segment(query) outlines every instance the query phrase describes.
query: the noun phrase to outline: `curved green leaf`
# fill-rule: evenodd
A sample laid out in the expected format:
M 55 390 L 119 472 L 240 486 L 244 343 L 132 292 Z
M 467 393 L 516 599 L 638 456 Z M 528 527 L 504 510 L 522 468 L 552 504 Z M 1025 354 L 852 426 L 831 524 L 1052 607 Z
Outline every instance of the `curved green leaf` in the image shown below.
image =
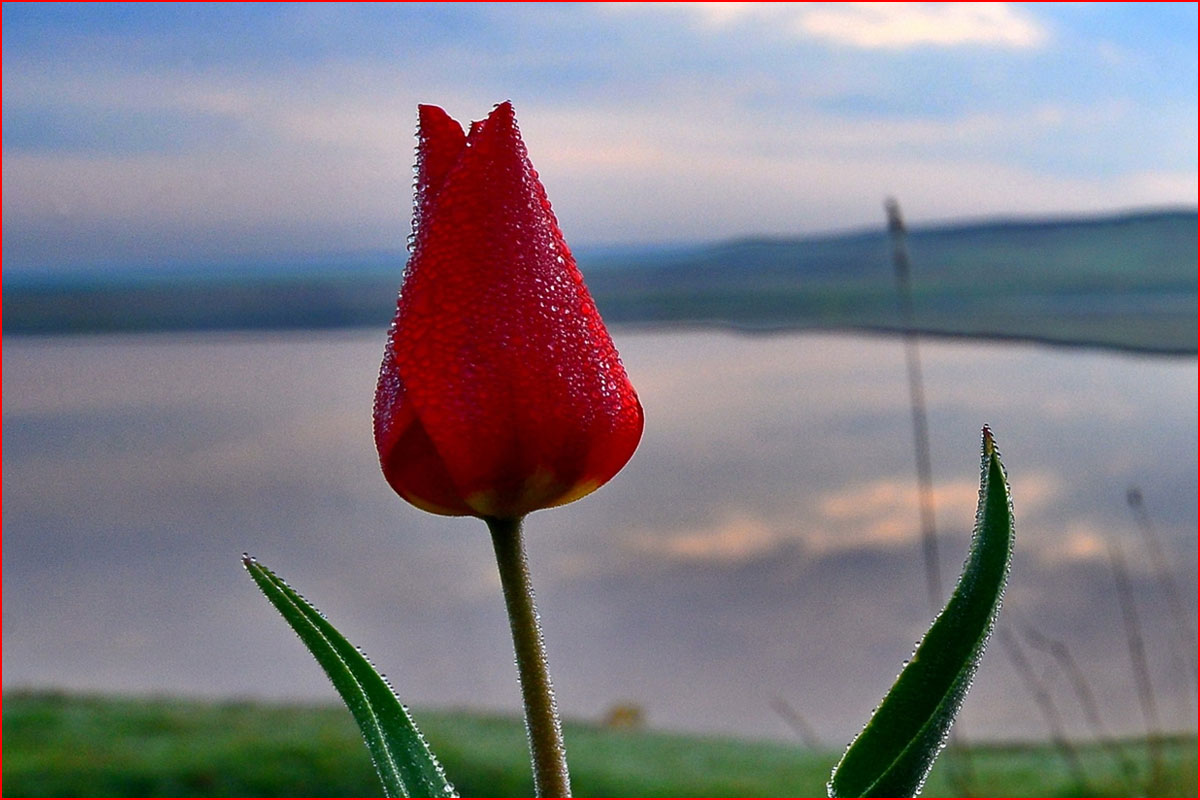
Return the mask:
M 319 612 L 272 571 L 245 554 L 242 563 L 270 602 L 277 608 L 319 663 L 350 710 L 361 731 L 387 797 L 457 797 L 441 767 L 390 686 L 361 652 L 344 638 Z
M 984 427 L 980 494 L 973 539 L 962 575 L 946 607 L 940 613 L 865 728 L 852 743 L 835 769 L 827 788 L 831 797 L 892 797 L 917 795 L 948 735 L 952 723 L 970 685 L 995 622 L 1008 576 L 1013 540 L 1012 508 L 1005 474 L 989 428 Z

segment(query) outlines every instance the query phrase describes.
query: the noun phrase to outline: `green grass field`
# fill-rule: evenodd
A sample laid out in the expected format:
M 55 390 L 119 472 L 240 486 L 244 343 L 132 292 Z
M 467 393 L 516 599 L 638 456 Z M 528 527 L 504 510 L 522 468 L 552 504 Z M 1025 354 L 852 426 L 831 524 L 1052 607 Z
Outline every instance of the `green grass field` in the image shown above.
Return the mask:
M 60 694 L 8 693 L 3 700 L 3 793 L 7 796 L 378 796 L 379 786 L 349 713 L 339 707 L 96 697 Z M 568 723 L 566 733 L 575 791 L 578 796 L 824 796 L 824 783 L 839 752 L 806 750 L 797 745 L 605 728 Z M 1110 750 L 1092 744 L 1077 746 L 1087 785 L 1073 779 L 1060 751 L 1048 745 L 973 746 L 966 757 L 954 750 L 943 756 L 926 787 L 925 796 L 958 796 L 963 779 L 973 796 L 1197 796 L 1197 739 L 1192 736 L 1164 740 L 1162 777 L 1151 787 L 1146 741 L 1121 742 L 1122 751 L 1138 772 L 1125 777 Z M 414 712 L 454 784 L 464 796 L 527 796 L 532 790 L 522 724 L 517 718 L 453 712 Z M 951 772 L 966 776 L 957 783 L 949 780 Z

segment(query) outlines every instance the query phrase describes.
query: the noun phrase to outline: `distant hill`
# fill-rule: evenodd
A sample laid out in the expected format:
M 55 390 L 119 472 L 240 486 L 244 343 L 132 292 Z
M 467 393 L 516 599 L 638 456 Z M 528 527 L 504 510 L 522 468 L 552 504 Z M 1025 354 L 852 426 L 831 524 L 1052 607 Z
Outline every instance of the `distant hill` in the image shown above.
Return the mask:
M 908 235 L 917 328 L 931 333 L 1029 339 L 1179 353 L 1195 353 L 1197 328 L 1197 215 L 1193 210 L 1064 220 L 1006 221 L 913 229 Z M 665 259 L 631 261 L 624 270 L 597 271 L 587 279 L 606 318 L 614 321 L 719 324 L 753 330 L 796 328 L 896 330 L 901 328 L 888 234 L 882 230 L 802 239 L 756 238 L 728 242 Z
M 1078 219 L 998 221 L 911 229 L 909 237 L 917 328 L 933 334 L 1017 338 L 1171 353 L 1197 352 L 1197 213 L 1192 209 Z M 815 329 L 900 330 L 888 235 L 881 230 L 805 238 L 749 238 L 692 248 L 622 248 L 580 255 L 580 265 L 602 312 L 610 323 L 724 326 L 744 330 Z M 310 262 L 268 271 L 236 268 L 43 278 L 4 278 L 3 327 L 5 335 L 151 330 L 296 329 L 386 325 L 393 311 L 403 254 L 384 254 L 333 263 Z

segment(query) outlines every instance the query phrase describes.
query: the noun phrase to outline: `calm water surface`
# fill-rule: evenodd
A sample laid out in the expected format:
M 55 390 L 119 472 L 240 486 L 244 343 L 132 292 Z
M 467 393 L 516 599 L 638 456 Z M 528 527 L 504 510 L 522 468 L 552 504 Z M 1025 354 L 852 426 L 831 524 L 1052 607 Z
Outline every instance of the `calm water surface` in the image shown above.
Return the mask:
M 248 550 L 287 577 L 375 659 L 410 705 L 519 708 L 508 635 L 486 530 L 477 520 L 432 517 L 402 503 L 383 482 L 371 439 L 370 409 L 383 336 L 374 332 L 306 335 L 9 339 L 3 352 L 3 685 L 278 698 L 333 698 L 322 674 L 242 571 L 238 556 Z M 532 515 L 528 527 L 530 554 L 562 708 L 572 717 L 599 718 L 615 703 L 637 703 L 658 727 L 787 738 L 789 730 L 770 705 L 783 698 L 832 743 L 844 742 L 864 721 L 930 619 L 920 558 L 909 413 L 901 344 L 895 339 L 807 334 L 750 338 L 721 332 L 617 332 L 617 343 L 647 411 L 646 437 L 628 468 L 602 490 L 567 508 Z M 945 589 L 964 557 L 977 495 L 979 427 L 992 424 L 1011 474 L 1020 541 L 1001 624 L 1032 626 L 1067 643 L 1100 698 L 1108 727 L 1133 734 L 1142 730 L 1107 550 L 1119 546 L 1129 562 L 1160 714 L 1168 728 L 1194 728 L 1194 684 L 1164 598 L 1125 496 L 1137 484 L 1195 625 L 1197 501 L 1197 362 L 1007 344 L 923 342 Z M 1045 736 L 1043 719 L 1001 648 L 992 647 L 962 714 L 970 737 Z M 1041 653 L 1029 651 L 1075 733 L 1087 735 L 1065 679 Z

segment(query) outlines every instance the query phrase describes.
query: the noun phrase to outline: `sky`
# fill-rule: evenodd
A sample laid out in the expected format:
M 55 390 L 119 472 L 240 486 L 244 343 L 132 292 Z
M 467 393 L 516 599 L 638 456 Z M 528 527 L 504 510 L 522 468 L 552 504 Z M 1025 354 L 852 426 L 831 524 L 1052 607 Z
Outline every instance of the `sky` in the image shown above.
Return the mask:
M 752 234 L 795 235 L 882 224 L 882 197 L 896 194 L 912 223 L 984 217 L 1112 211 L 1136 207 L 1195 204 L 1197 193 L 1197 11 L 1193 4 L 1030 4 L 484 4 L 79 5 L 5 4 L 3 11 L 3 258 L 9 270 L 285 260 L 301 254 L 403 249 L 408 231 L 416 104 L 437 103 L 461 121 L 483 118 L 495 103 L 512 99 L 527 143 L 570 243 L 579 246 L 707 241 Z

